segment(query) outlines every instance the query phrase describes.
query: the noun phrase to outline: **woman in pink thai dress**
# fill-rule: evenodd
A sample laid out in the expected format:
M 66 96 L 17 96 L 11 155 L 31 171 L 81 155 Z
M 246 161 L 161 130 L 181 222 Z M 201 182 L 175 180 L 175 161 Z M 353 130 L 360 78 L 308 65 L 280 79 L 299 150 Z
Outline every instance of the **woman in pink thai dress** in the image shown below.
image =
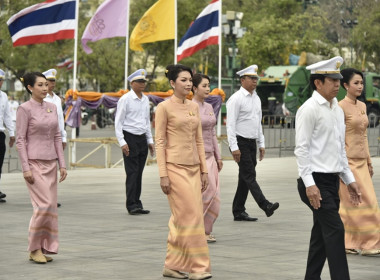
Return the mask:
M 209 243 L 216 242 L 215 236 L 211 234 L 212 232 L 213 226 L 219 214 L 220 208 L 220 191 L 219 176 L 218 172 L 220 172 L 223 166 L 221 155 L 219 148 L 215 130 L 216 118 L 211 104 L 205 102 L 205 98 L 207 98 L 210 92 L 210 79 L 207 75 L 201 74 L 195 74 L 193 77 L 193 90 L 194 94 L 193 101 L 199 105 L 199 110 L 201 118 L 202 128 L 202 136 L 204 141 L 204 145 L 206 157 L 206 161 L 208 172 L 208 177 L 209 185 L 206 191 L 202 193 L 204 221 L 206 238 Z
M 42 264 L 52 261 L 52 258 L 43 254 L 57 254 L 58 250 L 58 225 L 57 202 L 57 159 L 59 164 L 60 180 L 61 183 L 67 176 L 64 158 L 61 135 L 59 128 L 57 110 L 56 106 L 52 103 L 48 103 L 43 100 L 47 94 L 48 88 L 45 76 L 39 72 L 32 72 L 24 75 L 23 82 L 26 89 L 31 95 L 30 100 L 20 105 L 17 111 L 16 125 L 17 129 L 17 138 L 16 143 L 24 177 L 29 191 L 33 209 L 33 214 L 29 226 L 29 242 L 28 251 L 30 252 L 29 259 L 34 262 Z

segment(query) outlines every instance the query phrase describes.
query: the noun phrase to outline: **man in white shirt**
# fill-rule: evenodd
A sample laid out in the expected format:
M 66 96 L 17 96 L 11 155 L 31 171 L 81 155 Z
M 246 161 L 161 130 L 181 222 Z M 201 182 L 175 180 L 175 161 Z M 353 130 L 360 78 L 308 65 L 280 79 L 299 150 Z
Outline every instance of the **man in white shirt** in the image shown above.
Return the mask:
M 62 101 L 60 97 L 54 93 L 55 86 L 56 84 L 56 80 L 57 70 L 53 69 L 50 69 L 42 73 L 45 75 L 48 83 L 48 93 L 46 97 L 45 96 L 44 101 L 49 102 L 55 104 L 57 108 L 58 122 L 61 133 L 63 149 L 65 149 L 67 142 L 67 134 L 65 130 L 64 120 L 64 116 L 62 108 Z
M 130 215 L 149 214 L 149 210 L 144 209 L 140 199 L 142 184 L 142 176 L 148 153 L 148 147 L 152 156 L 154 153 L 154 147 L 150 124 L 150 112 L 149 99 L 143 94 L 146 84 L 146 70 L 140 68 L 128 77 L 131 87 L 131 91 L 123 95 L 119 100 L 117 106 L 117 110 L 115 120 L 115 133 L 122 150 L 124 161 L 125 172 L 127 176 L 126 181 L 126 207 Z
M 6 136 L 4 132 L 7 127 L 9 135 L 10 136 L 9 145 L 10 149 L 12 147 L 15 141 L 14 128 L 9 107 L 8 101 L 8 97 L 5 92 L 0 90 L 0 176 L 1 179 L 2 168 L 6 150 L 5 140 Z M 2 85 L 5 78 L 5 72 L 0 68 L 0 88 L 1 90 Z M 0 203 L 6 202 L 5 198 L 7 194 L 0 192 Z
M 19 106 L 19 102 L 15 100 L 14 96 L 10 96 L 9 105 L 11 116 L 13 123 L 15 129 L 16 122 L 16 118 L 17 110 Z
M 279 203 L 272 203 L 267 200 L 262 192 L 260 187 L 256 180 L 256 172 L 255 168 L 257 164 L 257 144 L 259 147 L 259 158 L 260 162 L 264 158 L 265 150 L 264 136 L 262 130 L 261 121 L 262 117 L 261 102 L 255 90 L 257 85 L 258 78 L 257 71 L 257 65 L 252 65 L 236 73 L 240 76 L 241 88 L 228 99 L 226 106 L 227 110 L 227 133 L 229 145 L 231 151 L 234 159 L 239 164 L 239 176 L 237 190 L 234 199 L 232 208 L 235 221 L 257 221 L 257 218 L 250 217 L 246 212 L 245 204 L 249 190 L 259 206 L 266 214 L 269 218 L 279 206 Z
M 63 150 L 64 149 L 65 149 L 67 142 L 67 134 L 65 130 L 64 119 L 64 117 L 62 107 L 62 102 L 60 97 L 54 93 L 55 86 L 56 84 L 56 80 L 57 70 L 55 69 L 50 69 L 44 72 L 43 73 L 47 79 L 48 87 L 48 93 L 44 99 L 44 101 L 49 102 L 55 104 L 57 108 L 58 122 L 61 133 Z M 59 207 L 62 205 L 59 203 L 57 203 L 57 207 Z
M 301 199 L 313 212 L 313 227 L 311 233 L 305 280 L 319 279 L 327 257 L 330 270 L 331 280 L 345 280 L 350 279 L 345 251 L 344 236 L 344 227 L 339 215 L 339 176 L 347 186 L 353 205 L 358 205 L 361 201 L 359 188 L 352 173 L 349 168 L 345 150 L 345 127 L 343 110 L 339 106 L 336 97 L 339 90 L 341 75 L 339 69 L 343 62 L 342 58 L 338 56 L 329 60 L 321 61 L 306 68 L 311 71 L 310 84 L 314 90 L 313 94 L 298 110 L 296 117 L 296 146 L 295 150 L 300 178 L 298 180 L 298 189 Z

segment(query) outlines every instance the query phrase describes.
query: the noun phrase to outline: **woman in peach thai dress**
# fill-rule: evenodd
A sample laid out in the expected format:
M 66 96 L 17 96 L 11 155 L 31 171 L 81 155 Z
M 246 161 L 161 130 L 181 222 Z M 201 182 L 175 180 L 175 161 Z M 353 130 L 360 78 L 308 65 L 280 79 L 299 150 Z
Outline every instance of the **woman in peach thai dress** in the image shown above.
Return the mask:
M 220 208 L 220 195 L 219 172 L 223 166 L 222 160 L 215 131 L 216 119 L 213 108 L 209 103 L 205 102 L 205 98 L 208 97 L 210 90 L 210 79 L 207 75 L 201 74 L 195 74 L 193 78 L 193 90 L 194 94 L 193 101 L 199 105 L 202 127 L 202 135 L 204 143 L 208 173 L 208 177 L 209 185 L 206 191 L 202 192 L 203 204 L 203 209 L 205 229 L 206 238 L 208 243 L 216 242 L 215 236 L 211 234 L 212 232 L 213 226 L 219 214 Z
M 189 67 L 181 65 L 168 65 L 166 75 L 174 92 L 170 98 L 160 103 L 157 107 L 155 118 L 156 125 L 155 130 L 156 150 L 157 162 L 159 169 L 160 183 L 162 190 L 167 196 L 171 211 L 171 216 L 169 222 L 169 233 L 167 243 L 167 253 L 162 276 L 180 279 L 206 279 L 211 278 L 209 254 L 205 233 L 203 217 L 202 192 L 206 190 L 208 185 L 208 178 L 202 134 L 202 130 L 198 105 L 185 98 L 192 88 L 192 72 Z
M 347 93 L 346 97 L 338 103 L 345 113 L 346 132 L 345 136 L 346 150 L 349 165 L 357 182 L 360 186 L 362 203 L 357 207 L 352 207 L 349 201 L 349 195 L 346 187 L 341 183 L 339 194 L 340 196 L 340 208 L 339 212 L 345 228 L 345 246 L 347 254 L 351 254 L 372 255 L 380 254 L 380 212 L 372 181 L 373 170 L 368 146 L 367 135 L 368 118 L 366 114 L 366 105 L 358 99 L 363 90 L 363 74 L 357 70 L 352 68 L 348 68 L 341 71 L 343 78 L 341 82 L 342 87 L 346 89 Z

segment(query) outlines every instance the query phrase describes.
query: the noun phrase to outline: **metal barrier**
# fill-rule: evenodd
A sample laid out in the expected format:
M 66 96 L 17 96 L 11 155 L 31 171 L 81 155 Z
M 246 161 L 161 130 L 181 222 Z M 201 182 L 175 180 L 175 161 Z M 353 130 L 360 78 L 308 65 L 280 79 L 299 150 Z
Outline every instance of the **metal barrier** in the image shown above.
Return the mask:
M 285 152 L 293 152 L 295 147 L 295 116 L 289 116 L 267 115 L 263 117 L 262 123 L 263 131 L 265 137 L 265 141 L 266 149 L 278 149 L 279 153 L 278 155 L 279 157 L 283 156 Z M 375 122 L 369 122 L 369 125 L 367 129 L 367 136 L 370 154 L 370 155 L 375 156 L 380 156 L 380 125 Z
M 119 155 L 121 154 L 120 145 L 119 145 L 116 137 L 108 137 L 104 138 L 98 137 L 100 138 L 86 138 L 68 139 L 69 145 L 69 149 L 68 153 L 69 159 L 69 165 L 70 169 L 77 167 L 102 168 L 112 168 L 119 167 L 123 166 L 123 157 L 120 158 Z M 74 163 L 71 156 L 74 143 L 78 144 L 79 143 L 86 144 L 93 143 L 98 144 L 96 147 L 87 151 L 85 155 Z M 91 156 L 96 154 L 100 150 L 104 149 L 104 165 L 99 165 L 84 163 L 85 160 L 90 159 Z M 118 158 L 116 162 L 112 163 L 112 155 L 116 155 L 112 151 L 112 146 L 116 146 Z M 156 161 L 155 157 L 153 158 L 148 155 L 146 165 L 150 165 Z M 98 158 L 96 162 L 100 162 Z M 79 145 L 76 145 L 76 150 Z
M 285 152 L 293 152 L 295 147 L 295 116 L 271 115 L 265 115 L 262 121 L 263 133 L 265 137 L 265 145 L 266 149 L 278 149 L 278 155 L 279 157 L 283 156 Z
M 79 167 L 104 168 L 112 168 L 124 165 L 123 164 L 123 158 L 119 158 L 115 163 L 111 163 L 112 146 L 116 144 L 118 151 L 118 157 L 120 154 L 120 147 L 115 136 L 108 138 L 87 138 L 69 139 L 69 164 L 70 168 Z M 282 116 L 274 115 L 272 116 L 264 116 L 262 123 L 263 131 L 265 138 L 265 144 L 267 152 L 278 153 L 278 157 L 287 156 L 293 156 L 295 145 L 295 116 Z M 368 127 L 367 131 L 370 154 L 373 156 L 380 156 L 380 126 L 373 125 Z M 71 159 L 72 146 L 74 142 L 77 143 L 99 143 L 96 147 L 89 151 L 80 159 L 73 163 Z M 232 160 L 233 158 L 229 151 L 228 141 L 226 135 L 221 135 L 218 139 L 219 146 L 224 160 Z M 104 149 L 105 154 L 104 165 L 87 164 L 83 162 L 102 149 Z M 156 158 L 148 156 L 147 163 L 145 164 L 149 165 L 156 162 Z
M 22 171 L 20 166 L 19 165 L 18 156 L 12 156 L 9 148 L 8 157 L 4 157 L 3 166 L 3 171 L 5 171 L 4 165 L 7 165 L 7 172 L 10 173 L 17 171 L 18 172 Z M 14 168 L 11 167 L 15 166 L 14 167 Z M 13 165 L 12 163 L 13 161 Z
M 122 158 L 113 163 L 111 161 L 112 145 L 116 145 L 120 151 L 120 147 L 116 137 L 109 137 L 107 138 L 86 138 L 68 139 L 69 145 L 69 149 L 68 153 L 69 159 L 69 165 L 70 169 L 77 167 L 105 168 L 113 168 L 119 165 L 124 160 Z M 96 143 L 100 144 L 90 151 L 81 158 L 74 163 L 72 160 L 72 150 L 75 143 Z M 83 163 L 83 161 L 87 159 L 98 151 L 103 148 L 105 152 L 105 158 L 104 165 L 100 165 L 90 164 Z M 79 147 L 77 145 L 76 149 Z

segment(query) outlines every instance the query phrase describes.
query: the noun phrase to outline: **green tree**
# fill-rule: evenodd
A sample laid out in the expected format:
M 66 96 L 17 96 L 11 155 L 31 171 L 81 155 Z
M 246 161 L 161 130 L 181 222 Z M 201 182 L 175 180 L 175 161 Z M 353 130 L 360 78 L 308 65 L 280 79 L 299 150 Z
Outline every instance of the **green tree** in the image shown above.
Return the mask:
M 272 0 L 264 2 L 269 3 L 268 6 L 259 6 L 256 15 L 260 15 L 260 18 L 256 18 L 246 23 L 247 31 L 243 38 L 238 41 L 239 50 L 242 52 L 243 64 L 248 65 L 254 63 L 258 64 L 260 69 L 264 69 L 271 65 L 284 65 L 288 64 L 288 58 L 291 53 L 299 55 L 302 51 L 311 52 L 316 54 L 331 55 L 333 44 L 326 37 L 326 27 L 329 23 L 323 10 L 318 6 L 313 7 L 305 13 L 301 11 L 300 6 L 293 1 L 281 1 Z M 280 16 L 281 9 L 285 11 L 284 16 Z M 276 6 L 279 1 L 283 5 Z
M 380 67 L 380 42 L 378 38 L 380 33 L 380 7 L 377 1 L 372 0 L 367 2 L 364 0 L 360 8 L 360 13 L 357 18 L 358 20 L 358 25 L 353 28 L 352 33 L 352 41 L 353 47 L 356 53 L 356 67 L 360 69 L 363 68 L 363 70 L 377 71 Z
M 243 12 L 244 16 L 240 26 L 248 28 L 246 34 L 238 40 L 239 56 L 243 67 L 253 63 L 258 64 L 260 70 L 272 65 L 287 64 L 289 53 L 299 54 L 304 51 L 327 56 L 332 56 L 351 46 L 356 54 L 355 67 L 364 67 L 374 70 L 380 66 L 380 44 L 377 39 L 380 29 L 380 7 L 377 0 L 339 0 L 335 1 L 321 0 L 315 5 L 304 5 L 304 0 L 223 0 L 223 15 L 229 10 Z M 0 67 L 11 70 L 16 78 L 28 71 L 42 71 L 55 67 L 63 58 L 73 58 L 74 40 L 63 40 L 48 44 L 13 47 L 6 22 L 11 16 L 26 7 L 42 1 L 40 0 L 6 1 L 0 0 L 1 11 L 0 24 L 1 41 Z M 79 90 L 92 89 L 103 91 L 116 91 L 124 86 L 125 37 L 105 39 L 94 43 L 88 43 L 94 52 L 87 56 L 78 41 L 78 70 Z M 174 62 L 174 40 L 143 44 L 144 52 L 129 51 L 128 73 L 140 68 L 148 68 L 154 81 L 158 67 L 164 67 Z M 186 32 L 190 24 L 204 8 L 209 4 L 210 0 L 189 1 L 185 0 L 177 0 L 178 16 L 178 41 Z M 218 72 L 218 46 L 214 44 L 179 62 L 198 69 L 208 61 L 208 75 L 216 77 Z M 130 0 L 130 13 L 129 34 L 146 11 L 154 4 L 157 0 Z M 85 2 L 80 1 L 80 12 L 78 38 L 80 39 L 87 24 L 90 19 L 86 13 L 90 10 L 90 4 L 97 5 L 99 1 L 89 0 Z M 67 83 L 72 76 L 72 72 L 59 68 L 59 75 L 64 82 L 57 85 L 64 90 L 73 86 Z M 357 18 L 359 23 L 352 28 L 343 28 L 341 18 Z M 223 46 L 223 68 L 225 68 L 224 56 L 228 53 L 226 38 L 222 38 Z M 158 88 L 165 88 L 160 83 Z

